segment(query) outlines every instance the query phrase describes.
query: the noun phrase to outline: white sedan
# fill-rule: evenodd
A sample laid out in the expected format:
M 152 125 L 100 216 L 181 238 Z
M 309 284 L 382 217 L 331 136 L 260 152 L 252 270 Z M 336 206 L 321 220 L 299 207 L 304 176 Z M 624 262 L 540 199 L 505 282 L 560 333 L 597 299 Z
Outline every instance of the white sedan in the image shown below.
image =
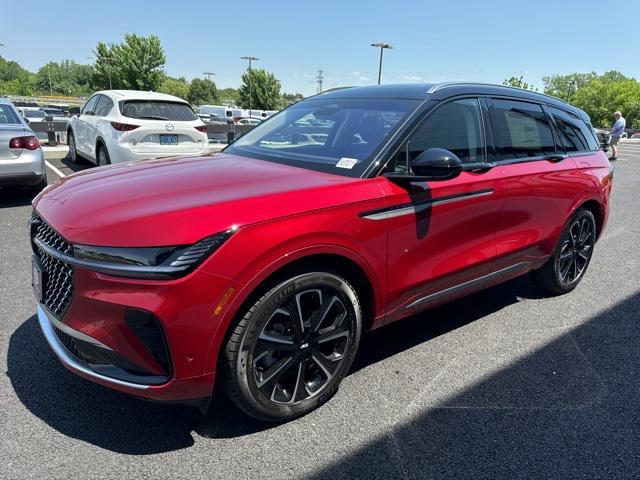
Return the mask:
M 67 133 L 70 159 L 75 162 L 81 157 L 91 160 L 98 165 L 179 155 L 200 155 L 208 152 L 207 127 L 184 99 L 154 92 L 119 90 L 108 90 L 95 93 L 85 104 L 79 114 L 70 119 Z

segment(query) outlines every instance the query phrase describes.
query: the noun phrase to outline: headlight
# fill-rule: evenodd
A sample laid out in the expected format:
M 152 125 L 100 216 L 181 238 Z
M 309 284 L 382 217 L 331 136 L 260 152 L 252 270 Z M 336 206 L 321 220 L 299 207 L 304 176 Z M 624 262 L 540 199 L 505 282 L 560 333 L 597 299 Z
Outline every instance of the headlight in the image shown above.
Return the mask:
M 79 266 L 110 275 L 140 278 L 160 279 L 173 278 L 185 275 L 194 269 L 223 244 L 231 235 L 234 231 L 230 230 L 206 238 L 192 245 L 182 246 L 156 247 L 110 247 L 79 245 L 74 245 L 74 263 Z

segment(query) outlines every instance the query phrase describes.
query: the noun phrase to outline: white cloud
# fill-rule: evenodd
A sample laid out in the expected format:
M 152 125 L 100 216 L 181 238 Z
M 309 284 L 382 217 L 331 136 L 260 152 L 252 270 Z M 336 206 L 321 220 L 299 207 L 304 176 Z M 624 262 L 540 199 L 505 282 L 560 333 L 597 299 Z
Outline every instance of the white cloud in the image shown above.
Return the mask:
M 355 76 L 360 76 L 361 74 L 360 72 L 356 71 L 352 72 L 351 71 L 350 75 Z
M 422 81 L 424 79 L 420 76 L 416 75 L 404 75 L 400 78 L 405 81 L 416 82 Z
M 368 81 L 372 80 L 368 77 L 364 76 L 362 76 L 358 77 L 358 80 L 361 81 Z

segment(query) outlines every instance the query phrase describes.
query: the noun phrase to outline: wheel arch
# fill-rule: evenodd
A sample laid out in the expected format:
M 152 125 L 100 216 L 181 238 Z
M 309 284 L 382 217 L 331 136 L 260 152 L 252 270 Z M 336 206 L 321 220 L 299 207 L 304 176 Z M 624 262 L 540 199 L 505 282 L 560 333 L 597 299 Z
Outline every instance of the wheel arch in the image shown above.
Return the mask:
M 577 208 L 571 213 L 573 214 L 580 209 L 586 209 L 590 211 L 594 216 L 596 223 L 596 239 L 599 238 L 602 231 L 604 227 L 605 215 L 604 206 L 597 200 L 593 199 L 589 199 L 578 204 Z
M 311 252 L 296 257 L 285 263 L 276 265 L 261 274 L 257 282 L 251 282 L 244 290 L 244 294 L 240 292 L 235 306 L 231 308 L 218 328 L 212 340 L 206 367 L 206 371 L 216 371 L 225 344 L 235 325 L 252 305 L 263 295 L 274 286 L 299 272 L 315 267 L 330 271 L 341 276 L 354 287 L 358 295 L 363 311 L 363 331 L 370 330 L 373 324 L 381 302 L 376 295 L 376 280 L 372 279 L 366 268 L 348 255 L 337 252 Z

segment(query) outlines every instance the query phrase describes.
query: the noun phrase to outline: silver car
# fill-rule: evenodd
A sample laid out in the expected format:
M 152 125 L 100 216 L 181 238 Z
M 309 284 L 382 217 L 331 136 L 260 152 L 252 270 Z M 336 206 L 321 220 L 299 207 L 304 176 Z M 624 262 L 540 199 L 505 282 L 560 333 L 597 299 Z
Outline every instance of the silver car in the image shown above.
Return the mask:
M 0 99 L 0 187 L 13 186 L 28 186 L 34 194 L 42 190 L 47 184 L 43 152 L 38 140 L 29 126 L 11 103 L 4 99 Z

